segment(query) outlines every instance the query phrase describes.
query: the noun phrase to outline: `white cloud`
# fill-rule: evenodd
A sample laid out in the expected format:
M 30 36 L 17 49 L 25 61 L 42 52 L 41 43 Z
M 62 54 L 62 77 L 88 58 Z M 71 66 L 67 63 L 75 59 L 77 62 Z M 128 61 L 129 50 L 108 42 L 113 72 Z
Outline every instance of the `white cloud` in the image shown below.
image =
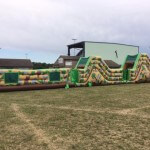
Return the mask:
M 71 39 L 77 37 L 78 41 L 83 40 L 102 41 L 124 43 L 142 46 L 145 52 L 149 52 L 148 48 L 150 45 L 149 41 L 150 33 L 150 20 L 149 16 L 150 12 L 149 6 L 150 4 L 149 0 L 83 0 L 17 0 L 0 0 L 0 46 L 8 48 L 24 50 L 41 51 L 50 51 L 53 53 L 66 54 L 66 45 L 72 42 Z

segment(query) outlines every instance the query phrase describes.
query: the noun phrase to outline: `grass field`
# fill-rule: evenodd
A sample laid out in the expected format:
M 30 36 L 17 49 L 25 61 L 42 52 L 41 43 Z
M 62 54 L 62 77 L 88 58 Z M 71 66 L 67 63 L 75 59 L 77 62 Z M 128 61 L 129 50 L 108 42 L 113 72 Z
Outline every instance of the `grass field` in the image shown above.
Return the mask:
M 135 85 L 131 84 L 132 85 L 124 85 L 104 86 L 96 87 L 78 88 L 50 90 L 18 92 L 4 93 L 0 93 L 0 150 L 44 150 L 48 149 L 53 150 L 84 150 L 89 149 L 98 150 L 114 150 L 121 149 L 130 150 L 134 149 L 145 150 L 150 150 L 150 84 L 139 84 Z

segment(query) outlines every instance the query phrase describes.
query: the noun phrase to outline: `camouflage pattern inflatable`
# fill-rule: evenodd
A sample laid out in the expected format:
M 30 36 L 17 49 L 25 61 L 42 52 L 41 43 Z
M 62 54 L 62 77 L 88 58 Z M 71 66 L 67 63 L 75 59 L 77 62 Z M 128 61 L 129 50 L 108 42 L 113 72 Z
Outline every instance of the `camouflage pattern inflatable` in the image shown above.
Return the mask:
M 69 85 L 69 84 L 73 84 L 77 86 L 85 86 L 95 84 L 101 85 L 110 84 L 132 83 L 145 82 L 150 82 L 150 60 L 147 54 L 137 54 L 139 55 L 131 56 L 127 56 L 127 57 L 124 63 L 119 69 L 113 69 L 109 68 L 105 62 L 100 58 L 102 57 L 87 57 L 89 58 L 82 57 L 78 62 L 75 68 L 73 69 L 66 68 L 52 69 L 27 70 L 9 69 L 0 69 L 0 87 L 4 86 L 23 85 L 34 85 L 61 84 L 61 83 Z
M 70 69 L 63 68 L 61 69 L 49 69 L 31 70 L 25 70 L 9 69 L 5 70 L 7 69 L 0 70 L 0 86 L 18 85 L 28 85 L 41 84 L 45 84 L 62 83 L 66 83 L 66 81 L 67 81 Z

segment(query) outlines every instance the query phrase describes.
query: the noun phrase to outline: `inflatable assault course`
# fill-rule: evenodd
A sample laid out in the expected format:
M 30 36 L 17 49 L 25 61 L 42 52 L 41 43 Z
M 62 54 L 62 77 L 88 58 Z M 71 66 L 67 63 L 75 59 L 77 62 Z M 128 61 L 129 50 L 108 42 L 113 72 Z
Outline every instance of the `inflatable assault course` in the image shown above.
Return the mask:
M 137 54 L 139 55 L 131 56 L 127 56 L 126 59 L 122 65 L 121 68 L 117 69 L 113 69 L 109 68 L 105 62 L 100 58 L 102 57 L 94 57 L 94 56 L 86 58 L 87 57 L 81 57 L 78 62 L 75 68 L 71 69 L 67 68 L 49 69 L 29 70 L 6 69 L 0 69 L 0 91 L 5 91 L 26 90 L 41 89 L 52 88 L 56 88 L 63 87 L 68 88 L 72 86 L 84 86 L 101 85 L 120 84 L 127 83 L 131 83 L 150 82 L 150 60 L 147 54 Z

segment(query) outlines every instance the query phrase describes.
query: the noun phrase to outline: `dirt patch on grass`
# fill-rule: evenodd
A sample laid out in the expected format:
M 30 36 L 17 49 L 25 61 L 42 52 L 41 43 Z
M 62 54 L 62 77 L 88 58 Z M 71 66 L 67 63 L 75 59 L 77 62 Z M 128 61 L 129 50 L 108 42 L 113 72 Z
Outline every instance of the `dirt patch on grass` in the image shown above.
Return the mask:
M 143 109 L 150 108 L 150 106 L 142 106 L 144 107 L 137 108 L 123 109 L 124 110 L 111 111 L 113 112 L 124 115 L 131 115 L 138 116 L 144 118 L 150 118 L 150 116 L 143 113 L 138 114 L 140 113 L 137 112 Z
M 101 113 L 111 113 L 121 115 L 128 115 L 135 116 L 143 118 L 145 118 L 149 119 L 150 117 L 150 116 L 145 114 L 137 113 L 137 111 L 145 108 L 149 108 L 150 106 L 145 106 L 138 108 L 133 108 L 118 110 L 112 110 L 112 111 L 109 109 L 104 109 L 100 110 L 96 109 L 84 108 L 77 108 L 66 106 L 61 106 L 45 105 L 41 105 L 35 104 L 31 106 L 40 107 L 45 107 L 57 109 L 67 110 L 80 111 L 88 112 Z
M 49 140 L 49 136 L 48 138 L 45 133 L 42 129 L 38 128 L 33 124 L 32 124 L 30 119 L 24 114 L 20 111 L 20 107 L 16 104 L 12 104 L 11 107 L 15 113 L 18 118 L 19 118 L 27 124 L 28 126 L 33 132 L 37 138 L 40 143 L 45 143 L 49 149 L 58 150 L 59 148 L 55 145 L 54 145 L 50 139 Z

